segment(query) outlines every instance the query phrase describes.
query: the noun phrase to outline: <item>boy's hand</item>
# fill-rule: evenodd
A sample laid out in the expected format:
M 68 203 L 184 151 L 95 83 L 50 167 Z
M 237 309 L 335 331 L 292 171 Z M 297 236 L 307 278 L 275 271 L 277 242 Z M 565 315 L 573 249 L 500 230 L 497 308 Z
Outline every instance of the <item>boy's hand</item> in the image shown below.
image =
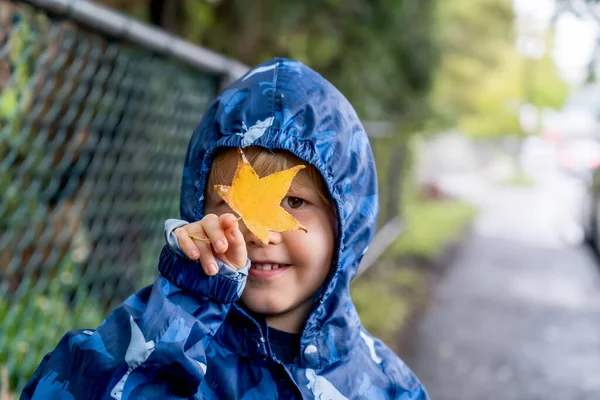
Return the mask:
M 176 236 L 180 247 L 186 256 L 193 260 L 199 260 L 206 274 L 210 276 L 214 275 L 219 271 L 214 257 L 217 257 L 227 265 L 237 270 L 243 267 L 247 264 L 247 250 L 244 237 L 239 229 L 238 222 L 235 216 L 230 213 L 219 216 L 212 214 L 208 214 L 201 220 L 181 227 L 174 230 Z M 207 242 L 191 239 L 188 235 L 193 235 L 202 238 L 208 238 L 211 242 Z

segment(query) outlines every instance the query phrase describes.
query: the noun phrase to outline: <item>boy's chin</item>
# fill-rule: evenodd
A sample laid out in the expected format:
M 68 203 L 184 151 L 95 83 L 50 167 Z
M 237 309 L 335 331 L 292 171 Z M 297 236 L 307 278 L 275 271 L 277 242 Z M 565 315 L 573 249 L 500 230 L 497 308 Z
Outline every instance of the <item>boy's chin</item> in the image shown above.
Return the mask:
M 260 297 L 245 298 L 242 295 L 242 300 L 246 306 L 251 311 L 255 313 L 269 315 L 275 315 L 282 314 L 288 311 L 293 308 L 293 304 L 282 303 L 281 301 L 276 301 L 276 299 L 269 299 L 270 296 Z
M 314 297 L 312 296 L 306 299 L 289 294 L 285 296 L 277 293 L 258 293 L 251 291 L 243 293 L 241 300 L 252 313 L 262 314 L 266 316 L 269 327 L 293 333 L 301 333 L 303 327 L 314 302 Z

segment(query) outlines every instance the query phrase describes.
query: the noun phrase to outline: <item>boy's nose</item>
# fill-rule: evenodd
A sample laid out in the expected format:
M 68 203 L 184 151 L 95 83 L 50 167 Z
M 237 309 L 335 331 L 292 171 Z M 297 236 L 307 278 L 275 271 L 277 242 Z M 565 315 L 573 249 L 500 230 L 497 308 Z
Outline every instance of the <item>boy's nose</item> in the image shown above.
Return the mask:
M 244 237 L 247 244 L 248 245 L 252 244 L 259 247 L 265 245 L 255 234 L 250 231 L 241 220 L 239 227 Z M 273 245 L 281 243 L 282 238 L 282 234 L 278 232 L 274 232 L 270 231 L 269 234 L 268 244 Z

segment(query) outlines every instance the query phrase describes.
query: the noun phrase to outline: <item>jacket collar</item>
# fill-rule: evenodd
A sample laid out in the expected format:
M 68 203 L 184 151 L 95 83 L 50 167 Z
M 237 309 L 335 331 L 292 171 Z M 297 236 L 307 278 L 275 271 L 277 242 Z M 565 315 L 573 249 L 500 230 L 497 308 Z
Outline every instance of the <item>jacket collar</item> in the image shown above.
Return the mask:
M 360 321 L 357 313 L 349 297 L 341 304 L 333 304 L 328 300 L 327 305 L 332 308 L 329 313 L 326 312 L 324 304 L 317 305 L 312 314 L 321 316 L 327 320 L 327 324 L 313 324 L 305 329 L 301 337 L 298 364 L 303 368 L 322 369 L 346 357 L 354 348 L 360 333 Z M 271 356 L 266 337 L 267 328 L 264 317 L 252 315 L 240 304 L 236 303 L 232 307 L 225 320 L 215 335 L 214 340 L 239 356 L 245 357 L 256 360 L 265 360 Z

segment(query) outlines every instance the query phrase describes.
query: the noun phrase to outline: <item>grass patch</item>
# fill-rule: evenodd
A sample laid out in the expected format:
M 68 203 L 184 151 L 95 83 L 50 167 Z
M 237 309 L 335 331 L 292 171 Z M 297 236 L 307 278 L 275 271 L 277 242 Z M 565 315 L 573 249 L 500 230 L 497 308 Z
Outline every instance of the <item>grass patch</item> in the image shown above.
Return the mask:
M 393 263 L 384 268 L 380 268 L 376 273 L 361 277 L 351 287 L 352 298 L 361 318 L 362 323 L 370 333 L 389 343 L 394 341 L 393 335 L 405 322 L 410 315 L 413 305 L 412 300 L 416 291 L 423 287 L 425 277 L 421 271 L 405 268 L 397 268 Z
M 524 187 L 531 187 L 535 185 L 535 180 L 524 172 L 522 171 L 518 171 L 510 177 L 505 183 L 505 184 L 509 186 Z
M 415 198 L 405 200 L 404 212 L 405 232 L 390 246 L 389 253 L 394 257 L 406 257 L 430 260 L 434 260 L 439 257 L 447 245 L 458 238 L 476 215 L 476 207 L 456 200 L 434 201 L 419 201 Z

